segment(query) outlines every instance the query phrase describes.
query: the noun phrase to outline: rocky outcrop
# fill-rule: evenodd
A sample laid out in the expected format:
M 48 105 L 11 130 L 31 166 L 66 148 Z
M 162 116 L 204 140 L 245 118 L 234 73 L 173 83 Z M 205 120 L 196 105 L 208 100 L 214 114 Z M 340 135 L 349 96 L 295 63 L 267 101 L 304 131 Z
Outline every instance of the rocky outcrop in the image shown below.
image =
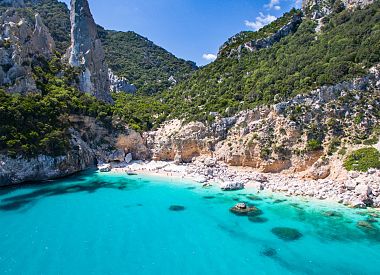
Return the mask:
M 295 32 L 302 21 L 302 14 L 295 14 L 288 23 L 281 27 L 277 31 L 270 35 L 264 38 L 259 39 L 255 39 L 247 42 L 227 51 L 226 49 L 230 48 L 230 45 L 235 43 L 235 41 L 239 39 L 240 33 L 236 36 L 229 39 L 229 41 L 224 44 L 219 50 L 218 57 L 224 56 L 228 57 L 232 57 L 236 56 L 239 58 L 243 53 L 248 52 L 248 53 L 257 51 L 264 48 L 268 48 L 285 37 Z
M 71 126 L 69 130 L 71 136 L 69 149 L 65 155 L 55 157 L 43 155 L 30 158 L 20 155 L 15 158 L 11 158 L 4 154 L 0 154 L 0 186 L 17 184 L 28 181 L 37 181 L 62 177 L 78 172 L 82 171 L 98 163 L 130 162 L 132 159 L 137 160 L 149 158 L 148 150 L 140 134 L 127 128 L 127 126 L 114 120 L 113 125 L 107 125 L 92 117 L 74 115 L 69 117 L 69 122 Z
M 48 29 L 44 24 L 40 15 L 38 13 L 36 14 L 35 15 L 35 26 L 32 38 L 33 49 L 34 49 L 36 54 L 44 56 L 48 59 L 51 57 L 55 49 L 55 43 Z
M 38 181 L 64 177 L 84 170 L 92 165 L 96 164 L 95 156 L 93 152 L 85 142 L 73 132 L 73 136 L 70 143 L 72 149 L 68 151 L 66 155 L 57 157 L 53 157 L 44 155 L 40 155 L 32 158 L 27 158 L 20 156 L 16 158 L 11 158 L 4 155 L 0 155 L 0 186 L 4 186 L 17 184 L 30 181 Z
M 123 92 L 133 94 L 137 91 L 137 89 L 135 85 L 129 83 L 127 79 L 123 77 L 120 77 L 114 74 L 110 68 L 108 72 L 108 73 L 110 81 L 110 88 L 111 92 L 118 92 L 116 93 Z
M 88 0 L 71 0 L 71 44 L 67 55 L 70 65 L 81 68 L 81 73 L 79 79 L 79 87 L 81 91 L 88 93 L 103 101 L 111 103 L 112 99 L 110 93 L 110 83 L 108 73 L 108 68 L 105 61 L 105 54 L 100 39 L 97 38 L 97 28 L 89 7 Z
M 32 64 L 40 58 L 49 59 L 55 49 L 55 45 L 48 30 L 37 13 L 35 17 L 35 24 L 34 28 L 28 21 L 20 16 L 16 11 L 11 9 L 2 14 L 0 20 L 0 85 L 7 87 L 7 91 L 13 93 L 23 93 L 37 91 L 36 85 L 32 73 Z
M 319 19 L 329 14 L 335 10 L 338 10 L 344 8 L 353 9 L 359 7 L 363 7 L 367 5 L 372 4 L 375 0 L 304 0 L 302 4 L 302 9 L 306 16 L 313 19 Z

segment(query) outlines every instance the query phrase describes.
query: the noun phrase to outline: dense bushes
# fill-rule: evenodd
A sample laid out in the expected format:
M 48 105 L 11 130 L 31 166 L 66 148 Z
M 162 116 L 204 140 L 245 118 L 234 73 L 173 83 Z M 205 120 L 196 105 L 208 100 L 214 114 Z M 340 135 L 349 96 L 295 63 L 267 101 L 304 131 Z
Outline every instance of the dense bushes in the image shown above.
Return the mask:
M 95 99 L 94 97 L 81 93 L 70 86 L 75 79 L 75 72 L 73 68 L 67 67 L 63 67 L 58 58 L 54 58 L 49 62 L 42 60 L 33 65 L 33 69 L 38 87 L 42 93 L 31 93 L 24 95 L 12 95 L 0 90 L 0 151 L 5 152 L 12 156 L 19 154 L 30 156 L 34 156 L 40 154 L 45 154 L 55 156 L 65 154 L 69 145 L 69 116 L 74 114 L 92 116 L 97 118 L 107 126 L 111 126 L 112 120 L 112 107 Z M 63 72 L 63 76 L 56 77 L 57 72 Z
M 176 81 L 180 81 L 190 76 L 197 67 L 194 63 L 177 58 L 172 54 L 145 38 L 133 32 L 126 32 L 108 31 L 98 27 L 98 33 L 103 43 L 106 55 L 106 59 L 109 66 L 117 75 L 125 77 L 128 81 L 136 86 L 141 94 L 153 94 L 159 91 L 163 91 L 174 84 L 168 79 L 173 76 Z
M 372 147 L 368 147 L 370 148 L 365 148 L 355 151 L 350 155 L 347 157 L 344 163 L 344 167 L 349 171 L 353 170 L 358 171 L 365 172 L 369 170 L 367 169 L 374 168 L 379 169 L 380 167 L 380 152 L 376 149 Z
M 159 126 L 166 118 L 169 112 L 168 107 L 152 97 L 139 95 L 133 95 L 122 93 L 114 93 L 113 97 L 115 101 L 115 105 L 113 107 L 114 114 L 123 119 L 132 128 L 138 131 L 148 131 Z

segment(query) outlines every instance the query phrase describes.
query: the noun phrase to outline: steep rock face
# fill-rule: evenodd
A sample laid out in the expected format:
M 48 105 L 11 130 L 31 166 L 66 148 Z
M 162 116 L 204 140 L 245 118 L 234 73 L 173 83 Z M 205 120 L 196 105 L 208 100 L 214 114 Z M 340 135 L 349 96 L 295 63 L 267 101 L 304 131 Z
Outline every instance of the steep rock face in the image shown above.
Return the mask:
M 32 63 L 36 61 L 40 56 L 46 59 L 50 58 L 55 48 L 54 42 L 48 30 L 37 13 L 35 17 L 36 22 L 34 27 L 17 13 L 15 10 L 8 10 L 0 17 L 0 85 L 6 86 L 8 92 L 17 93 L 24 93 L 33 91 L 37 91 L 36 85 L 32 75 Z
M 155 132 L 147 133 L 147 145 L 151 149 L 154 160 L 174 160 L 178 162 L 191 162 L 193 158 L 204 155 L 213 157 L 232 166 L 246 166 L 255 168 L 265 172 L 301 172 L 311 169 L 306 176 L 314 179 L 327 177 L 332 172 L 339 174 L 336 170 L 342 169 L 342 165 L 337 166 L 319 158 L 323 156 L 336 153 L 340 146 L 351 146 L 358 140 L 378 138 L 373 130 L 380 123 L 379 112 L 380 67 L 373 67 L 367 76 L 330 86 L 322 87 L 305 95 L 299 95 L 288 101 L 269 106 L 241 112 L 234 117 L 221 119 L 217 117 L 213 124 L 209 125 L 199 122 L 194 122 L 182 125 L 182 121 L 174 121 L 168 122 Z
M 52 54 L 55 49 L 56 48 L 55 43 L 48 29 L 44 24 L 40 15 L 38 14 L 39 13 L 35 14 L 35 27 L 32 38 L 33 48 L 37 54 L 39 54 L 48 58 L 50 58 Z
M 212 130 L 208 128 L 201 122 L 192 122 L 183 126 L 180 120 L 175 120 L 167 122 L 162 128 L 155 132 L 146 133 L 146 138 L 148 147 L 152 149 L 152 156 L 153 160 L 162 160 L 166 161 L 175 160 L 179 162 L 191 162 L 194 157 L 211 154 L 211 146 L 216 138 L 212 135 Z
M 304 11 L 305 15 L 313 19 L 319 19 L 331 13 L 335 9 L 340 8 L 339 5 L 343 5 L 346 9 L 347 8 L 351 9 L 359 7 L 363 7 L 367 5 L 372 4 L 375 0 L 304 0 L 302 4 L 302 10 Z
M 110 90 L 113 92 L 121 92 L 130 93 L 134 94 L 137 90 L 136 86 L 132 84 L 128 83 L 127 79 L 123 77 L 120 77 L 114 74 L 110 68 L 108 73 L 110 81 Z
M 112 99 L 110 95 L 110 83 L 108 73 L 108 68 L 105 62 L 105 57 L 103 48 L 100 39 L 97 38 L 97 28 L 89 7 L 88 0 L 71 0 L 71 46 L 68 51 L 69 64 L 75 67 L 80 67 L 82 71 L 80 77 L 80 90 L 95 96 L 99 99 L 111 103 Z
M 224 56 L 231 57 L 235 56 L 239 57 L 245 52 L 254 52 L 259 50 L 265 48 L 271 47 L 274 43 L 279 42 L 283 38 L 287 36 L 296 31 L 298 27 L 302 22 L 302 18 L 301 14 L 295 14 L 290 20 L 289 22 L 280 28 L 272 34 L 264 38 L 252 40 L 240 45 L 236 48 L 226 51 L 226 49 L 230 47 L 231 44 L 235 43 L 235 40 L 239 39 L 240 33 L 236 36 L 229 39 L 229 41 L 224 44 L 219 50 L 218 57 Z

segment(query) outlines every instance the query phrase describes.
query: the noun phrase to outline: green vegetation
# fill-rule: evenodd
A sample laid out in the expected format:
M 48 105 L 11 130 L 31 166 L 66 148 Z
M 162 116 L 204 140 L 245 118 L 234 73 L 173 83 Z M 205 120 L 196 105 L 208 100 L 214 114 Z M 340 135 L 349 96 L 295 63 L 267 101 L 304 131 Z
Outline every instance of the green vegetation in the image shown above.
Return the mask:
M 221 54 L 222 56 L 229 52 L 233 49 L 238 47 L 243 44 L 254 40 L 265 38 L 277 32 L 280 28 L 284 26 L 291 21 L 292 17 L 297 15 L 300 16 L 302 11 L 293 8 L 291 11 L 286 13 L 281 17 L 269 24 L 265 26 L 258 32 L 249 31 L 245 31 L 241 32 L 228 40 L 221 48 Z
M 286 99 L 302 93 L 306 93 L 320 86 L 333 84 L 365 74 L 368 68 L 376 63 L 380 62 L 380 2 L 378 1 L 366 8 L 353 11 L 347 10 L 332 14 L 325 19 L 325 26 L 319 34 L 315 32 L 316 22 L 305 19 L 294 34 L 283 39 L 269 48 L 242 55 L 240 59 L 230 58 L 219 58 L 213 63 L 199 70 L 188 80 L 182 82 L 171 90 L 159 95 L 170 108 L 174 117 L 186 117 L 190 120 L 207 119 L 210 112 L 218 112 L 223 116 L 227 116 L 242 110 L 248 109 Z M 257 35 L 264 31 L 260 30 Z
M 307 145 L 307 150 L 310 151 L 317 151 L 322 149 L 322 145 L 321 141 L 314 139 L 310 139 L 312 140 L 308 140 Z
M 115 105 L 113 106 L 113 110 L 116 115 L 121 118 L 133 129 L 139 131 L 148 131 L 156 128 L 163 122 L 164 122 L 169 112 L 168 107 L 152 97 L 138 95 L 134 95 L 122 93 L 114 93 L 113 97 L 115 101 Z
M 21 154 L 28 156 L 34 156 L 40 154 L 44 154 L 54 156 L 65 154 L 69 146 L 69 116 L 74 114 L 79 115 L 85 115 L 95 117 L 107 126 L 111 127 L 112 119 L 112 110 L 111 106 L 97 100 L 93 97 L 79 92 L 70 86 L 75 78 L 76 72 L 71 68 L 62 66 L 59 58 L 55 58 L 49 62 L 40 59 L 33 67 L 38 88 L 42 91 L 41 94 L 34 93 L 30 93 L 26 95 L 12 95 L 0 90 L 0 152 L 6 152 L 11 156 L 15 156 Z M 59 78 L 56 77 L 57 73 L 63 71 L 63 77 Z
M 379 169 L 380 167 L 380 152 L 376 149 L 372 147 L 368 147 L 370 148 L 365 148 L 355 151 L 350 155 L 347 157 L 344 163 L 344 167 L 349 171 L 353 170 L 358 171 L 365 172 L 369 170 L 367 169 L 374 168 Z
M 98 32 L 103 44 L 105 50 L 107 63 L 112 70 L 119 76 L 125 77 L 130 83 L 135 84 L 141 94 L 153 94 L 167 89 L 173 85 L 169 80 L 172 75 L 177 82 L 188 78 L 197 68 L 195 63 L 176 58 L 174 55 L 145 38 L 133 32 L 127 32 L 107 31 L 99 26 Z

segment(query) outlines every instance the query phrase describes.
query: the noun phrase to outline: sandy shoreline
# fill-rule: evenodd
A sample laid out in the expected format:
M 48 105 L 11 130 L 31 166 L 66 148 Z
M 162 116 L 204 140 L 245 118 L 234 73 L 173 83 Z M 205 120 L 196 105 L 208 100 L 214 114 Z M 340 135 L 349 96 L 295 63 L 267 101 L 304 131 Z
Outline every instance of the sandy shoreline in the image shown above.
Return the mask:
M 112 166 L 110 173 L 135 173 L 139 175 L 166 177 L 171 179 L 188 180 L 199 183 L 200 185 L 209 184 L 217 187 L 226 182 L 238 183 L 243 183 L 245 188 L 267 193 L 279 194 L 289 197 L 296 197 L 308 199 L 314 199 L 339 203 L 350 207 L 363 208 L 367 206 L 371 206 L 376 208 L 380 207 L 380 190 L 378 190 L 380 183 L 380 171 L 363 174 L 352 174 L 352 177 L 343 182 L 334 181 L 330 179 L 320 180 L 307 180 L 291 175 L 261 173 L 250 169 L 238 167 L 230 167 L 224 164 L 211 159 L 204 159 L 195 163 L 187 164 L 176 164 L 173 162 L 153 161 L 147 162 L 139 161 L 135 161 L 129 164 L 121 164 Z

